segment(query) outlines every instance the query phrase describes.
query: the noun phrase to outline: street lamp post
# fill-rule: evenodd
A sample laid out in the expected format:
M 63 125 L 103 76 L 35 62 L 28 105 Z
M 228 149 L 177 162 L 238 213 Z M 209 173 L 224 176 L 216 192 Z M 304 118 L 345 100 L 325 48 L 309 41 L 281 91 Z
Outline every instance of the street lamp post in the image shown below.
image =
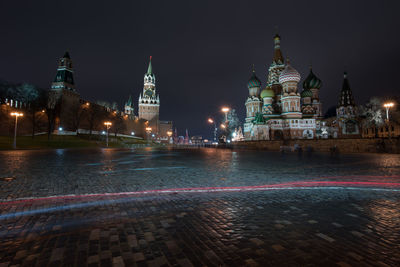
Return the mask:
M 152 130 L 152 128 L 150 127 L 146 127 L 145 130 L 146 130 L 148 143 L 149 143 L 149 136 Z
M 11 116 L 15 116 L 15 122 L 14 133 L 13 148 L 16 149 L 16 145 L 17 129 L 18 121 L 18 117 L 22 117 L 23 115 L 23 113 L 16 112 L 12 112 L 11 115 Z
M 226 124 L 228 120 L 227 115 L 230 110 L 231 109 L 227 107 L 223 107 L 221 110 L 224 114 L 225 112 L 225 122 Z
M 172 143 L 172 138 L 171 138 L 173 133 L 172 130 L 168 130 L 167 133 L 169 141 L 168 139 L 168 141 L 171 145 L 173 142 Z
M 109 130 L 112 124 L 111 122 L 107 121 L 105 122 L 104 123 L 105 127 L 106 125 L 106 131 L 107 129 L 106 134 L 106 145 L 108 148 L 108 136 Z
M 387 122 L 389 122 L 389 109 L 393 107 L 394 105 L 394 103 L 392 102 L 388 102 L 390 103 L 385 103 L 384 106 L 386 110 L 386 114 Z
M 216 125 L 216 122 L 211 118 L 209 118 L 208 121 L 209 123 L 214 124 L 214 142 L 218 141 L 216 139 L 217 133 L 217 129 L 218 129 Z

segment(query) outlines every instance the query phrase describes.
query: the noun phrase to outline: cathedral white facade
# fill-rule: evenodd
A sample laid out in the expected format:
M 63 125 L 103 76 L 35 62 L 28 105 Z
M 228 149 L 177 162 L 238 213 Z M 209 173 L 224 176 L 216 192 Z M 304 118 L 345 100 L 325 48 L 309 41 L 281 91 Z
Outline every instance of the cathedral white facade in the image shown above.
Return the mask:
M 301 77 L 299 73 L 290 64 L 289 60 L 285 62 L 280 47 L 280 35 L 274 36 L 274 52 L 273 61 L 268 70 L 267 80 L 265 88 L 261 90 L 262 86 L 261 81 L 257 78 L 254 67 L 252 75 L 247 84 L 249 95 L 245 103 L 246 109 L 246 117 L 244 127 L 244 136 L 245 140 L 271 140 L 294 139 L 311 139 L 315 137 L 317 132 L 320 128 L 320 119 L 322 119 L 322 105 L 319 99 L 319 92 L 321 85 L 321 80 L 316 77 L 310 68 L 310 73 L 303 83 L 303 89 L 300 94 L 298 87 Z

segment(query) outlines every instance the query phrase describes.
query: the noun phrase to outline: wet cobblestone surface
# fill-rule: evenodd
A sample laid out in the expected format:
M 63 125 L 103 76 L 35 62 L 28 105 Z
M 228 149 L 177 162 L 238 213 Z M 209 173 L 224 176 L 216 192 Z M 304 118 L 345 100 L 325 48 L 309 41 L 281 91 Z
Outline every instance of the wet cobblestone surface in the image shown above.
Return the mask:
M 0 266 L 227 266 L 399 266 L 400 259 L 400 205 L 398 192 L 351 190 L 320 190 L 289 190 L 254 192 L 177 194 L 113 199 L 96 198 L 75 208 L 76 201 L 60 201 L 18 204 L 2 207 L 3 214 L 56 207 L 65 207 L 61 210 L 8 218 L 1 220 Z
M 274 152 L 240 151 L 207 149 L 197 150 L 146 151 L 102 149 L 104 150 L 65 150 L 43 151 L 14 151 L 0 152 L 0 199 L 12 199 L 24 197 L 37 197 L 55 195 L 133 191 L 153 189 L 189 187 L 220 186 L 241 186 L 271 184 L 303 180 L 337 179 L 355 181 L 359 176 L 400 176 L 400 155 L 392 154 L 342 155 L 332 157 L 328 154 L 282 154 Z M 3 182 L 2 178 L 16 178 L 9 182 Z M 379 181 L 385 180 L 381 177 Z
M 286 181 L 325 179 L 333 180 L 399 182 L 398 155 L 345 156 L 329 161 L 329 156 L 313 157 L 274 154 L 279 159 L 285 158 L 287 162 L 281 163 L 272 157 L 257 153 L 248 155 L 240 153 L 234 157 L 231 151 L 214 154 L 194 155 L 188 162 L 183 159 L 187 154 L 179 152 L 147 152 L 140 156 L 122 151 L 109 156 L 99 155 L 100 160 L 83 158 L 98 153 L 86 152 L 81 156 L 75 152 L 58 155 L 51 154 L 54 159 L 42 162 L 48 155 L 42 152 L 9 156 L 22 158 L 18 166 L 2 153 L 0 158 L 10 160 L 2 164 L 0 174 L 15 179 L 1 181 L 0 192 L 3 200 L 0 204 L 0 266 L 400 266 L 400 188 L 378 186 L 365 188 L 347 187 L 282 188 L 278 190 L 238 192 L 154 194 L 119 197 L 95 196 L 87 198 L 33 199 L 28 197 L 46 196 L 76 193 L 122 192 L 144 189 L 196 186 L 254 185 Z M 111 169 L 112 173 L 102 174 L 97 173 L 108 169 L 102 165 L 86 165 L 103 163 L 127 162 Z M 73 162 L 79 170 L 74 170 L 69 160 L 75 154 L 76 158 Z M 20 202 L 6 202 L 21 197 L 30 198 Z M 127 158 L 136 158 L 141 164 L 130 162 Z M 263 162 L 258 169 L 252 159 Z M 33 172 L 31 178 L 25 171 L 31 167 Z M 40 168 L 43 176 L 49 170 L 49 177 L 40 177 Z M 71 173 L 83 174 L 72 179 Z M 149 168 L 143 171 L 129 169 Z M 215 165 L 203 164 L 208 160 Z M 25 160 L 34 155 L 30 163 Z M 38 186 L 44 190 L 36 192 Z M 59 169 L 53 169 L 59 163 Z

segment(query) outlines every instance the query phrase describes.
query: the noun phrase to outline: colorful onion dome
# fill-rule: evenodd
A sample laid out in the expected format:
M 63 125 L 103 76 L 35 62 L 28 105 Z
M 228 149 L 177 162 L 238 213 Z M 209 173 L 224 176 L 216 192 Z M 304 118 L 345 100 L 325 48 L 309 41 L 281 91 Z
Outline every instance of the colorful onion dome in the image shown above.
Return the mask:
M 301 97 L 304 98 L 308 97 L 312 97 L 313 95 L 312 91 L 310 89 L 306 89 L 301 92 Z
M 270 88 L 272 87 L 267 87 L 261 91 L 260 96 L 262 99 L 267 97 L 271 97 L 271 98 L 275 96 L 274 91 Z
M 306 89 L 320 89 L 320 88 L 322 85 L 322 81 L 314 75 L 311 68 L 310 67 L 310 72 L 306 79 L 304 80 L 303 84 L 303 88 Z
M 256 87 L 261 87 L 261 81 L 257 78 L 254 67 L 253 65 L 252 75 L 247 84 L 248 89 Z
M 291 66 L 289 62 L 289 60 L 287 60 L 287 64 L 285 68 L 281 73 L 279 77 L 279 83 L 283 84 L 282 83 L 290 81 L 297 82 L 297 83 L 300 81 L 301 77 L 298 71 Z

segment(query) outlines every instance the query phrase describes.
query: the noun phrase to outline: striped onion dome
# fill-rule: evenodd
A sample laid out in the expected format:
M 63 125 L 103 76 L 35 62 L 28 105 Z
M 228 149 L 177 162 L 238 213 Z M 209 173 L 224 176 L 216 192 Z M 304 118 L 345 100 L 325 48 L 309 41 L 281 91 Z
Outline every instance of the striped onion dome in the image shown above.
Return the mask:
M 301 77 L 298 71 L 291 66 L 289 62 L 289 60 L 287 60 L 287 64 L 285 68 L 281 73 L 279 77 L 279 83 L 285 83 L 283 82 L 293 81 L 298 83 L 300 81 Z
M 322 83 L 320 79 L 314 75 L 311 68 L 310 67 L 310 72 L 306 79 L 304 80 L 303 84 L 303 88 L 306 89 L 320 89 L 320 88 L 322 85 Z
M 248 89 L 256 87 L 261 87 L 261 82 L 256 75 L 254 68 L 253 66 L 253 68 L 252 75 L 247 84 Z
M 313 95 L 312 91 L 310 89 L 306 89 L 301 92 L 301 97 L 304 98 L 308 97 L 312 97 Z

